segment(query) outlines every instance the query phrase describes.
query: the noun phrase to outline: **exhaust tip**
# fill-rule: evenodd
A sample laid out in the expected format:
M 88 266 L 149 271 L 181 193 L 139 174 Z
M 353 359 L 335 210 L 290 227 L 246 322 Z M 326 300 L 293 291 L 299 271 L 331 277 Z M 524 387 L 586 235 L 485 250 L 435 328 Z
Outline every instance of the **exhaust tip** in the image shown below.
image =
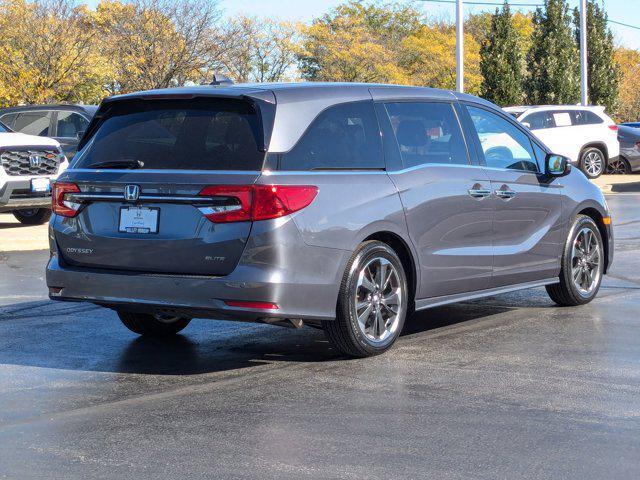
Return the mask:
M 64 287 L 50 287 L 48 288 L 49 292 L 49 296 L 60 296 L 62 292 L 63 288 Z
M 288 328 L 301 329 L 304 325 L 303 320 L 298 318 L 278 318 L 268 317 L 262 319 L 262 322 L 266 324 L 285 327 Z

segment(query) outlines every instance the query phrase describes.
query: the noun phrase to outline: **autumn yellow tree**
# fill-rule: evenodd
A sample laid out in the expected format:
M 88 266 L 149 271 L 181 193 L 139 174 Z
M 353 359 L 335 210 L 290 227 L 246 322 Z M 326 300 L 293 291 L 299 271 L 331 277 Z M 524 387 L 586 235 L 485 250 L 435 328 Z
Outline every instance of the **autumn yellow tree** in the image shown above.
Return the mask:
M 296 41 L 297 31 L 295 25 L 288 22 L 252 17 L 240 16 L 229 21 L 225 28 L 226 47 L 222 54 L 222 62 L 224 69 L 235 82 L 271 82 L 287 80 L 291 80 L 295 75 L 293 68 L 296 62 Z
M 318 81 L 377 82 L 400 83 L 405 81 L 404 73 L 398 64 L 399 48 L 402 39 L 419 28 L 420 20 L 419 13 L 410 7 L 365 5 L 360 2 L 351 1 L 336 8 L 331 12 L 313 21 L 309 26 L 301 26 L 301 45 L 299 50 L 300 70 L 304 79 Z
M 614 55 L 616 63 L 620 66 L 621 78 L 619 85 L 619 104 L 616 117 L 622 121 L 636 121 L 640 120 L 640 51 L 621 47 L 615 50 Z
M 401 4 L 366 4 L 356 0 L 341 5 L 301 30 L 300 68 L 303 78 L 310 80 L 345 81 L 396 83 L 446 88 L 455 88 L 455 31 L 451 24 L 427 22 L 423 15 L 412 7 Z M 479 45 L 470 35 L 466 35 L 465 74 L 468 92 L 477 93 L 480 85 L 479 66 Z
M 107 86 L 109 93 L 117 93 L 182 85 L 189 81 L 198 83 L 210 79 L 214 68 L 220 61 L 220 45 L 217 22 L 219 14 L 216 2 L 209 0 L 134 0 L 125 2 L 104 0 L 97 7 L 94 16 L 101 54 L 111 73 Z
M 40 103 L 57 101 L 84 102 L 98 102 L 104 95 L 102 84 L 105 72 L 99 59 L 99 53 L 95 44 L 95 32 L 90 15 L 86 7 L 78 6 L 71 0 L 0 0 L 0 96 L 0 105 L 4 106 L 22 103 Z
M 455 48 L 456 37 L 454 27 L 444 24 L 431 26 L 422 26 L 419 31 L 405 39 L 402 43 L 402 49 L 401 64 L 407 83 L 447 89 L 456 89 L 456 71 Z M 480 67 L 480 47 L 470 34 L 465 34 L 465 91 L 474 94 L 478 94 L 481 82 Z

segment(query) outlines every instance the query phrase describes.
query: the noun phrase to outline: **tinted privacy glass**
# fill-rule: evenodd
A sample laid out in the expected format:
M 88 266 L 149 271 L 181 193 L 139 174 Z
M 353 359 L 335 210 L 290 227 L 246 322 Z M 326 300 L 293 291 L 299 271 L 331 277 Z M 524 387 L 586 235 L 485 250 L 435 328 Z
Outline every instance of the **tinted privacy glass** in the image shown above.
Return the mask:
M 478 135 L 487 167 L 519 170 L 538 171 L 537 165 L 530 141 L 527 135 L 510 122 L 496 114 L 490 112 L 486 110 L 474 107 L 467 107 Z
M 10 128 L 13 128 L 13 123 L 18 114 L 15 113 L 9 113 L 11 114 L 6 114 L 0 117 L 0 121 L 4 124 Z
M 116 105 L 99 127 L 89 143 L 76 158 L 74 168 L 89 168 L 93 164 L 123 160 L 139 160 L 145 163 L 143 169 L 226 170 L 261 170 L 264 156 L 259 150 L 259 131 L 257 114 L 251 105 L 243 101 L 229 100 L 198 100 L 177 100 L 150 102 L 138 102 Z
M 574 125 L 590 125 L 604 123 L 604 120 L 594 113 L 590 111 L 586 110 L 577 110 L 571 112 Z
M 556 126 L 551 112 L 547 111 L 542 111 L 536 112 L 530 114 L 523 119 L 522 122 L 528 124 L 530 129 L 540 129 L 553 128 Z
M 57 124 L 56 137 L 77 138 L 79 134 L 85 132 L 89 122 L 83 117 L 77 113 L 65 111 L 59 111 L 57 115 Z
M 280 159 L 280 170 L 357 169 L 384 168 L 384 161 L 381 148 L 380 133 L 372 102 L 354 102 L 337 105 L 329 108 L 320 114 L 311 124 L 305 133 L 290 152 L 283 154 Z
M 49 130 L 51 118 L 51 114 L 50 110 L 45 112 L 31 112 L 19 113 L 14 121 L 13 129 L 19 132 L 32 135 L 46 136 L 49 135 Z
M 467 152 L 459 124 L 452 105 L 447 103 L 402 102 L 404 103 L 390 103 L 386 105 L 387 110 L 397 141 L 400 150 L 404 168 L 429 163 L 456 164 L 468 164 Z

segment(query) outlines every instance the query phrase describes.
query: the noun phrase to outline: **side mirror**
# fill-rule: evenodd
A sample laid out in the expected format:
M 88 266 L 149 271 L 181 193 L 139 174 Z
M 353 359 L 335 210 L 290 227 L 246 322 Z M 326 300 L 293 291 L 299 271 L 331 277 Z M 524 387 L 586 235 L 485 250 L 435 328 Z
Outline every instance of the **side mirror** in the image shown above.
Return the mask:
M 77 139 L 77 140 L 81 140 L 84 135 L 86 131 L 84 130 L 80 130 L 82 131 L 78 131 L 76 135 Z
M 551 176 L 562 176 L 566 175 L 570 172 L 571 168 L 570 160 L 566 157 L 560 155 L 552 154 L 547 154 L 545 162 L 545 169 L 547 174 Z

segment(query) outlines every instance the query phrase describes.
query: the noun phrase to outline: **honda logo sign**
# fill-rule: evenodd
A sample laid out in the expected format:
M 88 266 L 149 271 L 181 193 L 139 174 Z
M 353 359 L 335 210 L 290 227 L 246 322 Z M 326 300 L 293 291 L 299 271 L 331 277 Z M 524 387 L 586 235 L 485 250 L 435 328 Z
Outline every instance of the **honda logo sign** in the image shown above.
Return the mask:
M 124 197 L 126 201 L 136 202 L 139 198 L 140 192 L 140 187 L 137 185 L 127 185 L 124 189 Z

